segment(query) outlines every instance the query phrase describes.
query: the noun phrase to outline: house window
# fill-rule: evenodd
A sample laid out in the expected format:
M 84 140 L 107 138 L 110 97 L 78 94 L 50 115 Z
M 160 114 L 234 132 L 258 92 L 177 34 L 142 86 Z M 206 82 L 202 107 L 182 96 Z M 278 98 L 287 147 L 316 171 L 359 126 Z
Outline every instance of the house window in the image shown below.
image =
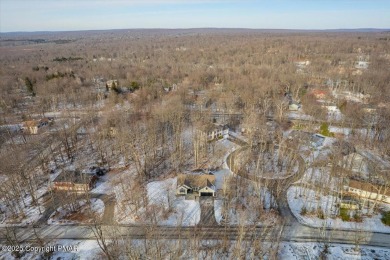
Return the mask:
M 180 190 L 180 193 L 186 193 L 186 189 L 182 188 L 180 188 L 179 192 Z

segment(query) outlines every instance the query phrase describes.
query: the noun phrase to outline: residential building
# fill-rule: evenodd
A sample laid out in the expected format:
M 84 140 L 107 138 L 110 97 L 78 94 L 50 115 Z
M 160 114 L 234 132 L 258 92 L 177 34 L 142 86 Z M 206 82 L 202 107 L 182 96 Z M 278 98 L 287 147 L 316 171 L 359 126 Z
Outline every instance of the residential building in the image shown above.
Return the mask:
M 25 133 L 32 134 L 38 134 L 38 132 L 39 122 L 34 120 L 31 120 L 23 122 L 22 129 Z
M 313 89 L 311 92 L 312 95 L 314 95 L 314 97 L 318 99 L 322 99 L 326 98 L 329 94 L 329 92 L 325 90 L 317 89 Z
M 108 80 L 106 83 L 106 87 L 107 91 L 110 90 L 120 87 L 119 86 L 118 80 Z
M 373 200 L 390 204 L 390 187 L 385 185 L 375 185 L 371 183 L 367 182 L 363 182 L 355 180 L 349 180 L 344 186 L 344 188 L 349 194 L 364 200 Z
M 91 175 L 86 173 L 82 173 L 78 171 L 65 171 L 61 173 L 54 179 L 52 189 L 55 190 L 59 191 L 61 190 L 66 191 L 83 192 L 91 190 L 94 186 L 97 180 L 97 178 L 95 175 Z
M 203 131 L 199 131 L 201 132 L 201 136 L 203 136 L 203 138 L 207 138 L 207 141 L 211 141 L 217 139 L 221 139 L 225 137 L 228 137 L 229 133 L 229 128 L 225 125 L 213 125 L 213 126 L 208 128 L 208 130 Z
M 289 104 L 289 110 L 292 111 L 298 111 L 301 106 L 301 105 L 295 102 L 291 102 L 293 103 Z
M 177 184 L 176 195 L 187 195 L 192 194 L 196 197 L 201 196 L 209 196 L 216 197 L 215 176 L 212 174 L 179 174 L 177 178 Z

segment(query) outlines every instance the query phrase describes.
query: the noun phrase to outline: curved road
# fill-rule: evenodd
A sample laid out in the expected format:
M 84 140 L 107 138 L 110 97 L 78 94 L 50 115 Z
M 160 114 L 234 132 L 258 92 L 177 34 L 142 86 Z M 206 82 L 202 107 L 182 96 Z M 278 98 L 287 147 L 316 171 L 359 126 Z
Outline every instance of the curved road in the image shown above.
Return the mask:
M 270 183 L 268 178 L 256 177 L 252 175 L 244 174 L 239 171 L 235 171 L 234 162 L 236 155 L 249 148 L 247 145 L 242 145 L 245 141 L 238 139 L 240 141 L 230 140 L 242 146 L 238 149 L 234 151 L 227 157 L 226 162 L 231 172 L 249 180 L 257 182 L 259 181 L 263 183 L 268 181 L 271 192 L 276 198 L 279 212 L 283 219 L 285 224 L 281 236 L 283 241 L 302 242 L 306 241 L 311 242 L 338 243 L 378 246 L 390 248 L 390 234 L 388 233 L 362 231 L 358 230 L 348 230 L 329 228 L 317 228 L 302 224 L 297 220 L 290 210 L 287 199 L 287 190 L 293 182 L 295 182 L 302 178 L 306 169 L 306 165 L 304 159 L 300 156 L 298 157 L 299 163 L 299 169 L 297 174 L 288 176 L 283 179 L 279 178 Z

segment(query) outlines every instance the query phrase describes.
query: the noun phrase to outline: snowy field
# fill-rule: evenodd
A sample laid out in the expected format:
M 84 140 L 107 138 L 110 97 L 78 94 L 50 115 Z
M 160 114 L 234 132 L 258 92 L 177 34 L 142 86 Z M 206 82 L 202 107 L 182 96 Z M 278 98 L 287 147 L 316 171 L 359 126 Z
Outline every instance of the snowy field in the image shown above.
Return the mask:
M 43 256 L 43 253 L 35 252 L 31 252 L 25 253 L 21 258 L 13 256 L 10 252 L 0 252 L 0 259 L 8 260 L 21 259 L 25 260 L 48 259 L 59 260 L 76 259 L 89 260 L 104 259 L 103 253 L 98 244 L 96 240 L 78 240 L 63 239 L 59 240 L 53 241 L 47 246 L 56 246 L 57 250 L 53 252 L 49 258 Z M 68 250 L 62 249 L 65 247 L 72 247 L 72 250 L 66 251 Z
M 191 226 L 195 225 L 199 222 L 200 218 L 200 207 L 199 202 L 192 200 L 185 200 L 184 197 L 176 197 L 175 194 L 176 188 L 177 178 L 172 178 L 162 181 L 158 181 L 152 182 L 147 185 L 148 201 L 149 199 L 149 206 L 160 206 L 163 210 L 167 210 L 171 213 L 165 219 L 161 219 L 159 224 L 163 225 L 178 226 L 176 225 L 187 226 Z
M 366 246 L 361 246 L 356 252 L 353 245 L 330 244 L 328 249 L 328 253 L 323 255 L 326 259 L 351 260 L 390 259 L 390 249 L 372 247 Z M 280 259 L 292 260 L 299 259 L 320 259 L 323 252 L 325 248 L 323 244 L 317 243 L 285 243 L 281 243 L 280 250 L 278 255 Z
M 156 222 L 160 225 L 166 225 L 175 226 L 179 225 L 186 226 L 192 226 L 197 224 L 200 219 L 200 207 L 199 202 L 192 200 L 185 200 L 184 197 L 175 197 L 177 178 L 170 178 L 165 180 L 152 182 L 148 183 L 146 189 L 147 203 L 142 205 L 136 210 L 134 205 L 130 203 L 118 203 L 116 209 L 116 218 L 119 224 L 131 224 L 154 223 Z
M 276 203 L 275 200 L 269 191 L 265 188 L 255 184 L 254 182 L 244 179 L 239 176 L 233 176 L 222 186 L 229 187 L 226 189 L 238 194 L 238 196 L 229 197 L 229 196 L 224 197 L 222 196 L 214 200 L 214 212 L 217 223 L 222 224 L 228 224 L 235 225 L 242 224 L 246 225 L 261 224 L 274 224 L 278 218 L 276 213 L 271 209 L 276 207 Z M 236 190 L 231 189 L 238 180 L 243 185 Z M 219 192 L 223 194 L 223 191 Z
M 227 209 L 229 216 L 225 218 L 226 214 L 224 211 L 224 200 L 220 199 L 216 199 L 214 202 L 215 218 L 218 224 L 223 224 L 225 223 L 231 225 L 244 225 L 275 224 L 278 219 L 277 213 L 271 210 L 267 207 L 260 211 L 255 210 L 251 207 L 255 205 L 249 203 L 249 205 L 242 207 L 238 208 L 234 206 L 232 207 L 228 207 Z M 268 193 L 269 197 L 271 195 Z
M 175 256 L 181 259 L 233 259 L 239 254 L 246 259 L 270 259 L 269 253 L 277 248 L 277 244 L 273 244 L 266 242 L 261 244 L 262 251 L 256 253 L 253 249 L 253 241 L 240 241 L 240 247 L 238 247 L 238 241 L 230 241 L 225 251 L 221 241 L 203 240 L 199 242 L 199 246 L 191 247 L 191 243 L 187 241 L 167 240 L 169 241 L 160 241 L 161 252 L 163 259 L 174 259 Z M 353 245 L 335 244 L 329 244 L 328 249 L 326 254 L 324 254 L 325 245 L 321 243 L 299 243 L 281 242 L 277 254 L 277 259 L 290 260 L 313 259 L 320 259 L 322 255 L 325 259 L 352 260 L 390 259 L 390 249 L 365 246 L 361 246 L 356 251 Z M 68 252 L 60 250 L 53 252 L 49 259 L 56 259 L 60 260 L 71 259 L 80 259 L 85 260 L 106 259 L 97 242 L 93 240 L 84 240 L 86 241 L 61 239 L 53 242 L 49 245 L 73 246 L 75 250 Z M 144 240 L 131 240 L 132 254 L 151 257 L 150 252 L 149 255 L 144 253 L 145 244 L 149 243 Z M 41 253 L 28 253 L 19 259 L 13 256 L 8 252 L 0 252 L 0 259 L 8 259 L 6 260 L 21 259 L 28 260 L 43 259 Z M 180 249 L 181 255 L 175 254 L 180 250 L 173 249 Z
M 337 197 L 330 195 L 320 195 L 316 196 L 315 191 L 310 189 L 305 189 L 301 187 L 292 186 L 287 190 L 287 195 L 289 206 L 293 214 L 298 220 L 300 223 L 315 227 L 328 227 L 336 229 L 352 229 L 371 232 L 379 232 L 390 233 L 390 227 L 383 224 L 380 219 L 382 215 L 378 214 L 374 215 L 371 218 L 363 216 L 363 220 L 361 223 L 357 222 L 353 222 L 343 221 L 339 218 L 331 218 L 331 216 L 336 216 L 337 210 Z M 316 214 L 307 214 L 303 217 L 300 213 L 304 205 L 308 212 L 316 211 L 320 206 L 324 213 L 325 217 L 324 219 L 318 218 Z
M 35 222 L 41 217 L 41 213 L 43 213 L 46 208 L 40 204 L 45 200 L 44 195 L 48 189 L 48 185 L 44 184 L 36 191 L 35 196 L 37 199 L 39 206 L 34 204 L 31 195 L 26 195 L 23 199 L 23 203 L 19 201 L 18 203 L 20 207 L 16 218 L 12 218 L 12 214 L 9 206 L 4 203 L 0 203 L 0 227 L 4 226 L 15 225 L 27 225 Z M 14 207 L 17 202 L 14 199 Z
M 326 189 L 329 190 L 334 191 L 338 191 L 340 186 L 342 182 L 341 178 L 339 178 L 331 177 L 331 168 L 329 167 L 317 167 L 313 168 L 308 168 L 305 172 L 303 177 L 298 181 L 294 184 L 299 184 L 306 183 L 311 184 L 315 186 L 323 186 L 324 183 L 326 183 Z

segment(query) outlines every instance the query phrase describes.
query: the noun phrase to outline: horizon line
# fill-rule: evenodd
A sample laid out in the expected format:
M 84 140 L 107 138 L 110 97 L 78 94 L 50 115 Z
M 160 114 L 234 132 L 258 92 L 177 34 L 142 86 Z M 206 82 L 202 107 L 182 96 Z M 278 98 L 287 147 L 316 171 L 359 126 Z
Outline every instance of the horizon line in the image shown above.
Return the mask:
M 200 29 L 207 30 L 213 29 L 222 30 L 263 30 L 286 31 L 341 31 L 346 30 L 357 31 L 361 30 L 385 31 L 389 30 L 390 32 L 390 28 L 373 27 L 369 27 L 365 28 L 364 27 L 354 28 L 337 28 L 315 29 L 303 29 L 299 28 L 295 29 L 287 28 L 260 28 L 238 27 L 200 27 L 178 28 L 163 28 L 159 27 L 151 28 L 145 28 L 139 27 L 141 28 L 122 28 L 100 29 L 91 29 L 69 30 L 48 30 L 26 31 L 10 31 L 0 32 L 0 34 L 15 33 L 45 33 L 68 32 L 72 32 L 95 31 L 108 31 L 131 30 L 202 30 Z

